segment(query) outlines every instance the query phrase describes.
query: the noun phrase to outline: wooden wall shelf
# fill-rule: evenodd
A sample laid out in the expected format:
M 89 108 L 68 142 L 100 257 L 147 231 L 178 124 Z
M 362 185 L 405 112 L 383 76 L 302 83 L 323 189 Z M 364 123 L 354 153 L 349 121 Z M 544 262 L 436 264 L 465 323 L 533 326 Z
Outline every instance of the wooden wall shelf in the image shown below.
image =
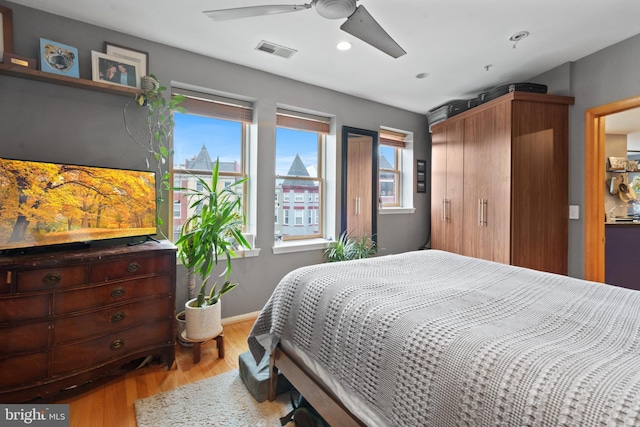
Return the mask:
M 138 94 L 142 90 L 135 88 L 112 85 L 107 83 L 103 83 L 85 79 L 68 77 L 27 68 L 21 66 L 5 64 L 0 63 L 0 74 L 16 77 L 68 86 L 120 95 L 131 96 Z

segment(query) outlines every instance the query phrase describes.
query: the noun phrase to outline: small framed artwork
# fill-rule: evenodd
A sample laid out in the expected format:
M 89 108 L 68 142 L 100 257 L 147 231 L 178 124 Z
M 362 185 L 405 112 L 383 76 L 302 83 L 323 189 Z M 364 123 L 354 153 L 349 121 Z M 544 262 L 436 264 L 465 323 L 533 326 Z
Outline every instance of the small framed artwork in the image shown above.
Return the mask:
M 106 83 L 120 86 L 124 86 L 136 88 L 140 88 L 141 69 L 139 63 L 114 56 L 109 55 L 96 51 L 92 51 L 92 80 L 98 82 Z
M 416 160 L 416 168 L 417 172 L 416 177 L 416 188 L 418 193 L 426 193 L 426 160 Z
M 0 6 L 0 62 L 3 62 L 4 53 L 13 53 L 13 34 L 12 13 L 11 9 L 4 7 Z
M 140 71 L 144 75 L 149 75 L 149 56 L 147 52 L 142 51 L 114 44 L 108 42 L 104 42 L 106 55 L 112 56 L 131 61 L 139 63 L 140 67 Z
M 41 38 L 40 41 L 40 67 L 41 71 L 56 74 L 77 78 L 79 77 L 78 52 L 77 48 L 57 42 Z

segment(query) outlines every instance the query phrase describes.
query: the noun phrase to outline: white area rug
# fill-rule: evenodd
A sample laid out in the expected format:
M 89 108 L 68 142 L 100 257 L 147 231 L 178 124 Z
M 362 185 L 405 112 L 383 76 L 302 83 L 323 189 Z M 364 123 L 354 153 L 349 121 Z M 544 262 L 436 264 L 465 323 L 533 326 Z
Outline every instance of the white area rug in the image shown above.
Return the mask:
M 137 422 L 138 427 L 167 427 L 180 426 L 199 427 L 203 426 L 226 427 L 248 426 L 255 427 L 276 427 L 280 426 L 279 418 L 287 414 L 291 407 L 289 393 L 281 394 L 276 401 L 258 403 L 247 390 L 239 375 L 238 369 L 222 374 L 143 399 L 139 399 L 134 402 Z

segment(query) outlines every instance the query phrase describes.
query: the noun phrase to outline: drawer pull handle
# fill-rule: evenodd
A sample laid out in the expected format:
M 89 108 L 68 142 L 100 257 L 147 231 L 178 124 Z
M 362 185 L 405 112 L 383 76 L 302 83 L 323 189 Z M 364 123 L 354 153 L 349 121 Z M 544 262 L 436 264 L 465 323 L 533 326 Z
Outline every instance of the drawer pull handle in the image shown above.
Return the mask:
M 140 270 L 140 264 L 136 262 L 131 262 L 127 267 L 127 271 L 131 273 L 134 273 Z
M 110 349 L 115 350 L 119 349 L 123 347 L 124 347 L 124 340 L 120 339 L 116 339 L 118 340 L 114 340 L 110 345 Z
M 111 296 L 115 298 L 124 296 L 125 294 L 125 289 L 121 288 L 117 288 L 111 291 Z
M 61 281 L 62 278 L 60 273 L 50 273 L 46 275 L 45 275 L 42 280 L 43 284 L 48 285 L 53 285 Z
M 123 320 L 126 316 L 124 312 L 116 312 L 118 313 L 114 313 L 111 317 L 111 322 L 114 323 L 118 322 Z

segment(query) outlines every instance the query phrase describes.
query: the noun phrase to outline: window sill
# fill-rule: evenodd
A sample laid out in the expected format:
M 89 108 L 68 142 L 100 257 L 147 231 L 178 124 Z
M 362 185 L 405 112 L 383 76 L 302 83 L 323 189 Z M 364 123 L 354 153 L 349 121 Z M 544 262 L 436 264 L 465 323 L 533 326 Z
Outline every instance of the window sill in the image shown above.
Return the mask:
M 388 208 L 381 208 L 377 211 L 380 215 L 401 214 L 411 214 L 415 213 L 415 208 L 401 207 L 390 207 Z
M 297 252 L 317 250 L 321 250 L 325 249 L 327 245 L 330 241 L 326 239 L 322 238 L 315 238 L 317 239 L 299 240 L 282 242 L 278 244 L 272 248 L 274 254 L 281 254 Z
M 253 249 L 243 250 L 235 250 L 236 256 L 235 258 L 245 258 L 258 257 L 261 250 L 260 248 L 251 248 Z

